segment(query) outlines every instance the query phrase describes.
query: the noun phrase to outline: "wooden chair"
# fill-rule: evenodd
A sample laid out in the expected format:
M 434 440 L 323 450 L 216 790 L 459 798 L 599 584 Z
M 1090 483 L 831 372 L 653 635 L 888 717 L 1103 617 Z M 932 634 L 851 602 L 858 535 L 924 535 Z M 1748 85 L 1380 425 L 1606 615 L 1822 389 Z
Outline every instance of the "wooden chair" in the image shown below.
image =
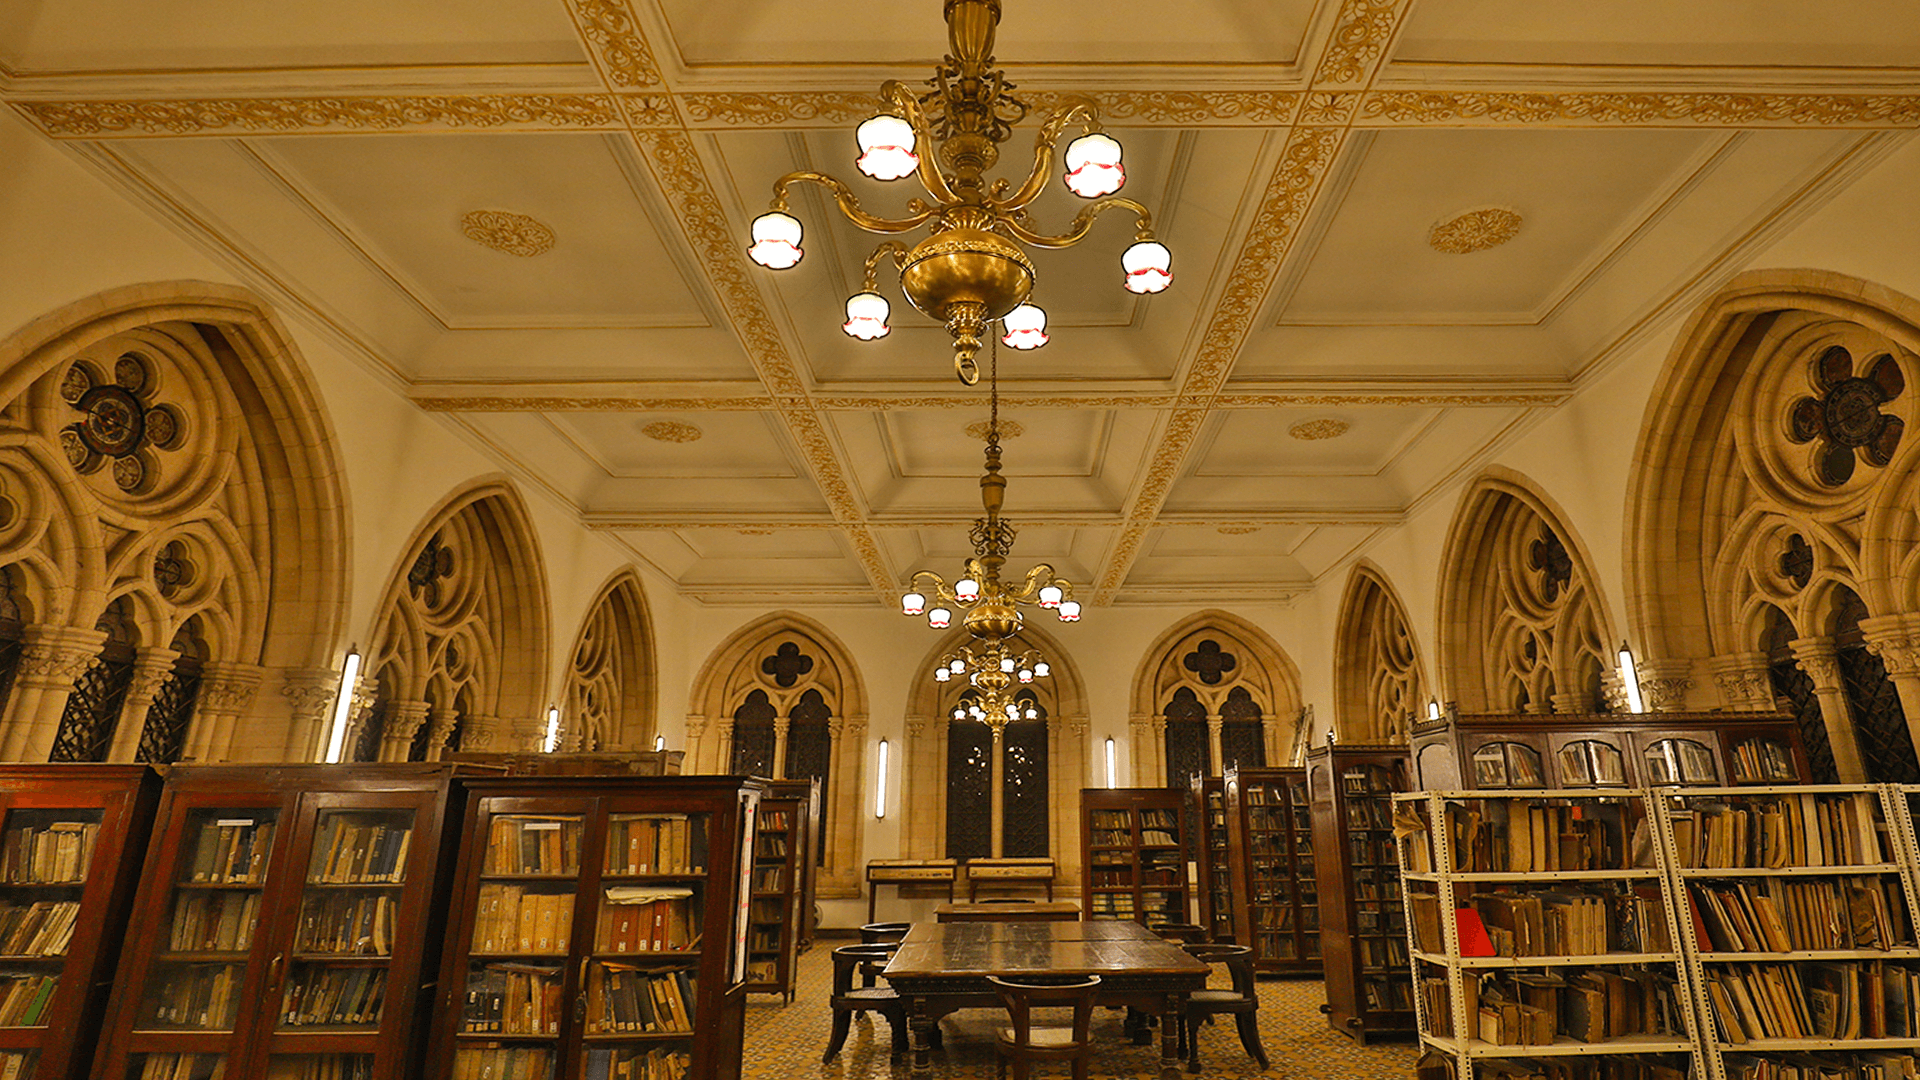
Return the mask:
M 1190 954 L 1210 964 L 1224 964 L 1231 978 L 1231 989 L 1208 988 L 1192 992 L 1188 999 L 1179 1038 L 1187 1054 L 1189 1072 L 1200 1072 L 1197 1033 L 1201 1021 L 1219 1014 L 1234 1014 L 1240 1039 L 1245 1050 L 1265 1071 L 1270 1065 L 1260 1041 L 1255 1013 L 1258 1007 L 1257 987 L 1252 962 L 1252 948 L 1248 946 L 1213 944 L 1189 944 L 1182 947 Z
M 1087 1080 L 1092 1049 L 1090 1028 L 1093 1007 L 1102 980 L 1097 976 L 1069 984 L 1037 984 L 988 976 L 1009 1013 L 1010 1026 L 998 1031 L 999 1077 L 1005 1080 L 1010 1066 L 1013 1080 L 1027 1080 L 1033 1061 L 1071 1061 L 1073 1080 Z M 1071 1028 L 1033 1026 L 1033 1007 L 1072 1007 Z
M 907 922 L 882 922 L 865 924 L 860 929 L 862 944 L 899 943 L 914 924 Z
M 841 1049 L 848 1035 L 853 1014 L 857 1012 L 878 1012 L 888 1020 L 892 1035 L 892 1053 L 897 1056 L 907 1048 L 907 1032 L 904 1000 L 890 987 L 854 986 L 856 971 L 883 966 L 897 946 L 893 944 L 862 944 L 841 946 L 832 950 L 833 976 L 830 1004 L 832 1019 L 829 1040 L 822 1058 L 823 1064 L 830 1062 Z
M 1207 939 L 1206 928 L 1196 924 L 1162 923 L 1151 927 L 1152 931 L 1163 939 L 1184 945 L 1205 943 Z

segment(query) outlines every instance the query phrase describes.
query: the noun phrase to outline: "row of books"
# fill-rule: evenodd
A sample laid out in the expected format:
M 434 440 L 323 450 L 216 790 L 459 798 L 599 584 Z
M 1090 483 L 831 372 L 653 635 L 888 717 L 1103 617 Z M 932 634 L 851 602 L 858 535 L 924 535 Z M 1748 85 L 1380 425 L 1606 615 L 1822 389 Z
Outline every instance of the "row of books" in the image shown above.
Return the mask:
M 1178 812 L 1170 809 L 1141 809 L 1139 813 L 1139 822 L 1143 830 L 1150 828 L 1170 831 L 1178 828 Z
M 1668 953 L 1673 951 L 1663 900 L 1656 886 L 1614 889 L 1597 885 L 1578 889 L 1527 891 L 1506 890 L 1472 894 L 1468 906 L 1454 910 L 1453 916 L 1462 956 L 1584 956 L 1620 952 Z M 1444 952 L 1440 898 L 1434 893 L 1418 892 L 1409 896 L 1416 944 L 1421 951 L 1436 954 Z
M 328 967 L 300 966 L 289 981 L 283 1003 L 283 1023 L 289 1027 L 322 1026 L 359 1026 L 379 1023 L 386 972 L 385 967 Z
M 1824 879 L 1793 879 L 1773 878 L 1720 884 L 1696 883 L 1688 888 L 1699 940 L 1715 952 L 1783 952 L 1807 950 L 1884 949 L 1913 945 L 1903 888 L 1896 875 Z
M 7 973 L 0 975 L 0 1027 L 14 1027 L 35 1026 L 54 1019 L 47 1014 L 48 1005 L 57 987 L 57 976 L 50 974 L 29 974 Z
M 1133 824 L 1130 812 L 1123 810 L 1094 810 L 1089 812 L 1089 829 L 1094 830 L 1118 830 L 1130 833 Z
M 1375 1012 L 1413 1011 L 1413 988 L 1408 978 L 1403 975 L 1391 977 L 1369 976 L 1361 981 L 1361 998 L 1367 1010 Z
M 147 1020 L 160 1027 L 226 1030 L 233 1027 L 239 1004 L 238 991 L 244 969 L 232 964 L 166 965 L 150 982 L 147 999 Z
M 548 1080 L 552 1075 L 554 1052 L 548 1047 L 500 1046 L 462 1046 L 456 1052 L 450 1080 Z
M 194 848 L 187 866 L 187 880 L 197 883 L 257 885 L 263 882 L 273 842 L 275 821 L 250 818 L 216 818 L 199 829 L 194 841 Z
M 1725 1042 L 1737 1045 L 1756 1039 L 1863 1038 L 1907 1038 L 1920 1034 L 1920 970 L 1893 963 L 1876 960 L 1832 963 L 1716 965 L 1707 969 L 1707 990 Z
M 176 894 L 168 942 L 169 950 L 174 952 L 241 951 L 251 948 L 252 935 L 257 921 L 261 897 L 258 892 L 203 891 L 182 891 Z
M 1372 968 L 1396 968 L 1405 967 L 1409 960 L 1407 942 L 1402 937 L 1372 937 L 1355 939 L 1358 956 L 1364 966 Z
M 327 815 L 314 847 L 309 881 L 325 883 L 396 883 L 402 881 L 413 828 L 336 813 Z
M 1260 932 L 1255 934 L 1256 955 L 1263 959 L 1294 959 L 1296 950 L 1293 935 L 1289 933 Z M 1317 946 L 1317 938 L 1313 942 Z
M 579 853 L 584 827 L 583 820 L 577 816 L 540 817 L 522 816 L 500 816 L 492 819 L 487 852 L 484 861 L 484 872 L 494 874 L 576 876 L 579 869 Z
M 585 1061 L 585 1080 L 685 1080 L 691 1065 L 691 1053 L 662 1046 L 647 1050 L 620 1048 L 590 1048 Z
M 1679 866 L 1689 868 L 1777 868 L 1789 866 L 1843 866 L 1880 864 L 1888 860 L 1884 822 L 1879 820 L 1877 795 L 1865 792 L 1841 794 L 1799 794 L 1749 797 L 1738 806 L 1717 801 L 1670 812 Z
M 79 901 L 39 901 L 26 905 L 0 905 L 0 956 L 61 956 L 66 954 L 80 913 Z
M 0 1080 L 18 1080 L 32 1075 L 35 1055 L 33 1051 L 0 1051 Z
M 1140 836 L 1140 843 L 1144 846 L 1175 846 L 1178 842 L 1175 833 L 1171 830 L 1155 828 L 1142 828 Z
M 1354 866 L 1375 866 L 1398 867 L 1398 860 L 1394 838 L 1350 834 L 1348 846 L 1350 860 Z
M 755 869 L 752 873 L 752 887 L 754 892 L 777 893 L 783 892 L 784 866 L 769 866 Z
M 562 968 L 517 964 L 488 964 L 469 972 L 462 1028 L 464 1032 L 553 1036 L 558 1035 L 564 1012 Z
M 1361 766 L 1348 769 L 1342 773 L 1341 784 L 1344 794 L 1351 795 L 1386 794 L 1396 790 L 1391 774 L 1387 770 L 1376 767 Z
M 606 873 L 627 875 L 672 874 L 696 874 L 705 872 L 708 847 L 705 816 L 679 814 L 615 814 L 608 820 Z
M 783 810 L 765 810 L 760 813 L 757 825 L 757 830 L 765 832 L 786 832 L 790 827 L 791 817 L 789 811 Z
M 1751 738 L 1739 742 L 1734 749 L 1735 778 L 1741 783 L 1791 784 L 1798 781 L 1799 769 L 1788 747 L 1779 741 L 1767 739 Z
M 0 848 L 0 881 L 10 884 L 76 883 L 84 881 L 89 869 L 100 826 L 96 821 L 60 821 L 41 826 L 26 825 L 8 831 Z
M 1134 913 L 1134 897 L 1129 893 L 1094 893 L 1090 898 L 1089 914 L 1097 917 L 1118 918 L 1131 918 Z
M 1691 1080 L 1684 1058 L 1664 1058 L 1653 1055 L 1630 1055 L 1585 1060 L 1558 1058 L 1505 1058 L 1477 1059 L 1474 1063 L 1476 1077 L 1488 1080 Z
M 316 1055 L 276 1055 L 269 1064 L 266 1080 L 373 1080 L 374 1056 L 364 1054 L 320 1054 Z
M 1763 1057 L 1740 1054 L 1726 1054 L 1723 1063 L 1728 1080 L 1915 1080 L 1920 1077 L 1920 1057 L 1908 1050 L 1833 1054 L 1772 1052 Z
M 616 886 L 605 889 L 606 904 L 601 908 L 596 951 L 604 953 L 627 953 L 683 951 L 696 947 L 699 941 L 698 910 L 692 889 L 684 887 L 651 888 Z
M 1106 829 L 1096 828 L 1090 830 L 1089 841 L 1090 846 L 1097 847 L 1132 847 L 1132 832 L 1127 829 Z
M 645 969 L 629 965 L 595 962 L 589 969 L 587 1014 L 589 1031 L 597 1033 L 675 1033 L 692 1032 L 695 1012 L 695 976 L 689 968 Z
M 479 887 L 472 951 L 478 953 L 564 953 L 569 949 L 576 896 L 570 892 L 536 892 L 519 885 L 484 882 Z
M 1599 1043 L 1629 1037 L 1689 1038 L 1678 975 L 1661 967 L 1631 967 L 1566 971 L 1510 971 L 1488 976 L 1463 975 L 1460 984 L 1465 1014 L 1474 1026 L 1471 1036 L 1494 1045 L 1549 1045 L 1562 1035 L 1582 1043 Z M 1423 978 L 1421 992 L 1430 1023 L 1452 1025 L 1444 978 Z
M 385 956 L 390 955 L 393 943 L 394 921 L 398 911 L 397 897 L 386 893 L 329 892 L 309 893 L 305 898 L 295 947 L 298 952 Z
M 145 1056 L 136 1080 L 224 1080 L 226 1060 L 225 1055 L 184 1053 L 150 1053 Z
M 1629 869 L 1621 803 L 1531 803 L 1502 800 L 1470 800 L 1448 806 L 1447 818 L 1455 872 L 1522 873 Z M 1432 855 L 1424 843 L 1408 842 L 1408 869 L 1424 871 L 1433 867 Z
M 755 857 L 761 859 L 784 859 L 787 854 L 787 838 L 782 834 L 767 834 L 756 837 L 755 846 Z

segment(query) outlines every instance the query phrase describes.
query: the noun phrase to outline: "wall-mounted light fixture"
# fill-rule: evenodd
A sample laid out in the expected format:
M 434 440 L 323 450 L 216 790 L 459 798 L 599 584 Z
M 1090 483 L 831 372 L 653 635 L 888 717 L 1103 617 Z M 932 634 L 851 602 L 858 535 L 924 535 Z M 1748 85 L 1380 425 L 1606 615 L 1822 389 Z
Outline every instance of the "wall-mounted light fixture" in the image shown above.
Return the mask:
M 1645 712 L 1635 659 L 1624 639 L 1618 653 L 1619 670 L 1630 711 L 1637 714 Z
M 889 740 L 883 738 L 878 742 L 874 803 L 874 816 L 878 819 L 884 819 L 887 805 L 887 790 L 890 750 Z
M 657 735 L 654 744 L 654 750 L 657 752 L 666 750 L 666 740 L 664 735 Z
M 555 749 L 559 740 L 560 713 L 557 705 L 550 705 L 547 716 L 547 723 L 545 735 L 543 740 L 542 753 L 552 753 Z
M 1115 740 L 1110 737 L 1105 739 L 1104 750 L 1106 781 L 1106 787 L 1112 789 L 1117 787 L 1117 766 Z
M 1441 706 L 1437 699 L 1430 699 L 1427 708 L 1427 717 L 1429 720 L 1436 721 L 1441 719 L 1443 715 Z
M 356 685 L 362 659 L 355 645 L 349 648 L 343 663 L 325 759 L 329 763 L 337 763 L 342 759 L 348 720 L 351 712 L 354 689 Z

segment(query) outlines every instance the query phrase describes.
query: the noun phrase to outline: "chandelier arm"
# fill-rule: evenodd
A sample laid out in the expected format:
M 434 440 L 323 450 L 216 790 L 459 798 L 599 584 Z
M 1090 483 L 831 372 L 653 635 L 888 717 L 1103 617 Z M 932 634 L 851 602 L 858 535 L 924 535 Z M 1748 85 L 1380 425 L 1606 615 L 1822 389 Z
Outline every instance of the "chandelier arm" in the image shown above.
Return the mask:
M 1011 214 L 1024 208 L 1043 193 L 1051 175 L 1052 164 L 1058 139 L 1067 126 L 1077 120 L 1082 122 L 1087 132 L 1100 131 L 1097 105 L 1089 98 L 1074 98 L 1050 114 L 1036 135 L 1034 165 L 1031 173 L 1020 189 L 1005 199 L 995 201 L 994 206 L 1003 213 Z
M 910 249 L 897 241 L 888 240 L 882 242 L 866 260 L 864 270 L 863 286 L 866 292 L 877 291 L 878 284 L 877 275 L 878 267 L 884 256 L 891 254 L 896 270 L 903 269 L 910 254 Z
M 1097 218 L 1105 211 L 1117 208 L 1132 211 L 1137 219 L 1136 239 L 1141 240 L 1153 240 L 1151 214 L 1143 205 L 1131 199 L 1118 196 L 1107 196 L 1094 201 L 1077 214 L 1067 232 L 1054 236 L 1037 233 L 1025 227 L 1013 217 L 1004 218 L 999 224 L 1010 236 L 1034 247 L 1059 249 L 1069 247 L 1085 238 Z
M 1048 563 L 1038 563 L 1028 570 L 1021 588 L 1011 596 L 1019 603 L 1037 603 L 1039 591 L 1048 584 L 1060 585 L 1065 593 L 1066 584 L 1056 578 L 1054 568 Z
M 897 80 L 888 80 L 881 88 L 881 99 L 898 108 L 915 133 L 917 144 L 925 150 L 918 155 L 917 175 L 922 185 L 938 204 L 946 206 L 960 201 L 951 189 L 936 162 L 935 142 L 923 109 L 914 93 L 903 83 Z M 933 215 L 930 211 L 921 217 L 922 222 Z
M 858 198 L 845 183 L 829 175 L 811 171 L 796 171 L 780 178 L 774 185 L 775 196 L 771 208 L 782 212 L 786 210 L 789 191 L 792 185 L 800 183 L 815 183 L 832 191 L 841 212 L 857 226 L 866 231 L 882 234 L 904 233 L 919 227 L 927 222 L 935 214 L 932 208 L 903 219 L 888 219 L 869 214 L 860 208 Z
M 946 581 L 938 574 L 929 570 L 921 570 L 914 573 L 909 582 L 909 587 L 918 592 L 923 586 L 940 602 L 954 602 L 955 598 Z

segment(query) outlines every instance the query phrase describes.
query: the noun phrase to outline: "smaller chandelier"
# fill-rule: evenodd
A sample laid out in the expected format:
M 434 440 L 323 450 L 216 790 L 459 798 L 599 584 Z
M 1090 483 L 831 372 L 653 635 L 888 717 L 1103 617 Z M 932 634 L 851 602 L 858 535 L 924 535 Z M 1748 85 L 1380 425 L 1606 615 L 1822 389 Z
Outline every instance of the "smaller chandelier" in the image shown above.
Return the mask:
M 1038 718 L 1038 709 L 1032 704 L 1018 701 L 1018 687 L 1049 676 L 1050 667 L 1035 649 L 1027 648 L 1016 652 L 1003 640 L 995 639 L 981 643 L 978 648 L 965 643 L 941 658 L 933 673 L 936 682 L 965 681 L 976 691 L 975 700 L 956 705 L 952 714 L 954 720 L 973 719 L 997 730 L 1009 722 Z

